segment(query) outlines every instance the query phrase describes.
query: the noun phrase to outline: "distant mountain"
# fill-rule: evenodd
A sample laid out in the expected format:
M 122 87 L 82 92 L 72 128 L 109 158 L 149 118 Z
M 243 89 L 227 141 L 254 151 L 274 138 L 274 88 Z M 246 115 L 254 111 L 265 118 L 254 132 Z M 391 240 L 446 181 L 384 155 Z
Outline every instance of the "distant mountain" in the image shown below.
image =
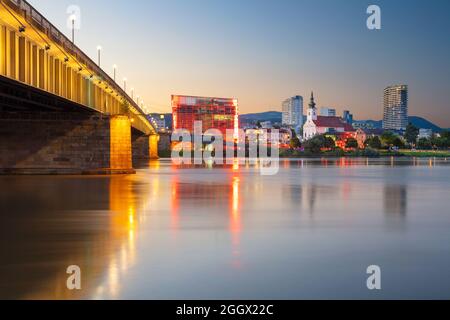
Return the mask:
M 366 127 L 371 127 L 375 129 L 381 129 L 382 127 L 382 121 L 370 120 L 355 120 L 354 123 L 357 124 L 364 124 L 368 126 Z
M 443 129 L 429 121 L 421 117 L 414 116 L 410 116 L 412 117 L 409 117 L 409 122 L 413 124 L 416 127 L 422 129 L 432 129 L 434 133 L 435 132 L 439 132 L 443 131 Z M 365 123 L 377 129 L 382 128 L 382 121 L 368 120 L 363 120 L 359 121 L 354 121 L 357 123 Z
M 271 111 L 267 112 L 241 115 L 240 118 L 241 122 L 247 123 L 259 121 L 270 121 L 274 123 L 277 122 L 281 123 L 282 119 L 282 113 L 280 112 Z
M 432 129 L 434 133 L 435 132 L 439 132 L 443 131 L 443 129 L 427 120 L 421 117 L 411 116 L 413 117 L 409 117 L 409 119 L 410 123 L 411 123 L 418 128 L 425 129 Z
M 270 121 L 274 123 L 276 122 L 280 123 L 282 120 L 282 112 L 270 111 L 268 112 L 259 113 L 245 114 L 241 115 L 240 118 L 241 122 L 246 123 L 250 123 L 258 121 Z M 443 131 L 443 129 L 431 122 L 421 117 L 416 116 L 412 116 L 408 119 L 413 125 L 419 128 L 427 129 L 431 129 L 435 132 L 439 132 Z M 363 122 L 368 124 L 374 128 L 382 128 L 382 120 L 359 120 L 358 122 Z

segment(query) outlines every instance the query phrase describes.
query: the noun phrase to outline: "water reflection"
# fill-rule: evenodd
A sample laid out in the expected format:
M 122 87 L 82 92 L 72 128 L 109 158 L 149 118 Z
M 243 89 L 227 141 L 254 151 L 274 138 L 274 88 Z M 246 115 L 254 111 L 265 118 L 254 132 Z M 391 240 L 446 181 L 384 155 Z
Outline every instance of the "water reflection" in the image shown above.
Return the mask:
M 448 201 L 446 195 L 450 186 L 448 179 L 449 168 L 447 160 L 411 159 L 392 159 L 297 159 L 281 161 L 279 175 L 262 177 L 256 167 L 248 164 L 214 167 L 177 167 L 169 162 L 161 161 L 145 163 L 135 176 L 97 177 L 0 177 L 0 225 L 2 249 L 0 265 L 0 298 L 68 299 L 165 298 L 328 298 L 334 287 L 341 287 L 343 279 L 348 279 L 339 297 L 365 297 L 353 278 L 367 261 L 385 263 L 397 280 L 402 278 L 403 266 L 396 258 L 416 264 L 417 272 L 410 271 L 407 278 L 426 279 L 424 287 L 414 292 L 429 292 L 431 297 L 441 296 L 432 288 L 439 286 L 439 293 L 450 294 L 450 287 L 425 271 L 430 264 L 446 276 L 450 267 L 449 228 Z M 73 292 L 66 290 L 66 267 L 73 264 L 81 266 L 83 291 Z M 326 267 L 336 271 L 336 278 L 324 280 L 329 271 Z M 280 286 L 284 288 L 283 293 L 272 289 Z M 396 298 L 406 297 L 399 293 Z
M 233 267 L 237 268 L 241 268 L 240 254 L 241 256 L 240 247 L 241 221 L 240 200 L 240 179 L 239 174 L 235 173 L 232 178 L 232 188 L 231 195 L 230 226 L 230 231 L 232 239 L 232 248 L 233 252 L 232 255 L 233 259 L 232 263 Z
M 121 279 L 136 262 L 136 236 L 140 220 L 138 215 L 138 201 L 136 197 L 134 180 L 130 177 L 111 177 L 110 181 L 109 204 L 110 237 L 107 242 L 110 243 L 109 254 L 107 265 L 106 278 L 100 281 L 100 283 L 94 291 L 93 299 L 102 299 L 107 298 L 118 299 L 121 288 Z M 145 209 L 144 207 L 140 207 L 139 209 Z
M 384 207 L 385 213 L 389 216 L 396 216 L 405 217 L 407 213 L 407 206 L 408 198 L 407 200 L 408 192 L 408 188 L 404 185 L 386 185 L 384 192 Z
M 140 203 L 135 191 L 137 185 L 133 177 L 93 177 L 89 178 L 63 177 L 43 177 L 39 179 L 28 177 L 1 179 L 2 199 L 3 206 L 1 212 L 2 244 L 8 244 L 1 256 L 1 269 L 3 277 L 0 283 L 0 296 L 6 298 L 67 299 L 90 298 L 94 292 L 94 298 L 111 297 L 118 297 L 120 290 L 120 278 L 136 261 L 136 237 L 140 221 L 138 213 L 145 209 L 145 201 Z M 66 287 L 67 275 L 65 271 L 69 265 L 79 265 L 82 271 L 82 291 L 68 291 Z M 105 279 L 101 279 L 103 274 L 107 275 Z

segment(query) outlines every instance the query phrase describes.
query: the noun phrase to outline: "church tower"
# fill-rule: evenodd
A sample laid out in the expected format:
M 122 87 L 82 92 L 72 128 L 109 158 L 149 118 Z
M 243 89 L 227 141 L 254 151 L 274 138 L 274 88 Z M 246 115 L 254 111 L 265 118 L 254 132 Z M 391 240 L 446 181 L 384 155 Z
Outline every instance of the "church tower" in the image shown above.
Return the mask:
M 310 102 L 307 116 L 308 120 L 315 121 L 317 120 L 317 110 L 313 92 L 311 94 L 311 98 Z

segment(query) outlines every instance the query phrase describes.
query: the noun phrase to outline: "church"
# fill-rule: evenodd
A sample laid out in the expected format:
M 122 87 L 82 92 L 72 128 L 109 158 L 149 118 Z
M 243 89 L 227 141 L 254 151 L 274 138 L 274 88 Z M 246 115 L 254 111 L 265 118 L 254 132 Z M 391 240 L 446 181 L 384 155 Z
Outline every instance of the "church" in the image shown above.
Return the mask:
M 312 138 L 317 135 L 328 134 L 337 134 L 347 132 L 354 132 L 355 130 L 351 125 L 345 122 L 342 118 L 334 116 L 318 116 L 318 112 L 314 98 L 314 94 L 312 92 L 308 111 L 307 116 L 307 120 L 303 128 L 303 139 L 308 140 Z

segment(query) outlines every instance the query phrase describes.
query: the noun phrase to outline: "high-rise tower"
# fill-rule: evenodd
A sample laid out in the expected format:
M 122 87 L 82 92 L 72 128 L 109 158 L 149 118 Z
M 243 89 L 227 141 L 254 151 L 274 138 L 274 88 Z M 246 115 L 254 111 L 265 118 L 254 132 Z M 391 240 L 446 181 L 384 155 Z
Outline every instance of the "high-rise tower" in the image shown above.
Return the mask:
M 384 91 L 384 110 L 383 125 L 383 129 L 388 130 L 394 130 L 398 131 L 405 130 L 408 124 L 408 85 L 396 85 L 387 87 Z

